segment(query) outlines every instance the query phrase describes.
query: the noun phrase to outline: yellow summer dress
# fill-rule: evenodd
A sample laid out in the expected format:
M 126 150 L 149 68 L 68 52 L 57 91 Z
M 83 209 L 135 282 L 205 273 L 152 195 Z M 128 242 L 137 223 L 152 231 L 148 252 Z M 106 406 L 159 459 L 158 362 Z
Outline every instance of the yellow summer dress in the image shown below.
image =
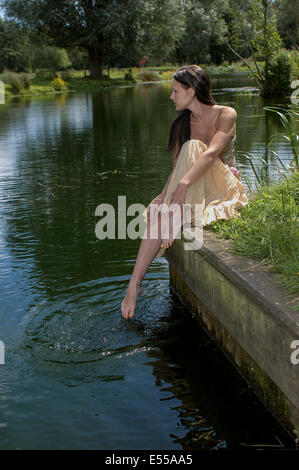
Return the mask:
M 202 204 L 202 225 L 204 226 L 221 219 L 229 219 L 238 216 L 238 210 L 247 205 L 248 201 L 243 184 L 234 175 L 228 167 L 235 166 L 235 149 L 236 133 L 235 133 L 228 142 L 223 150 L 222 154 L 215 161 L 206 173 L 196 181 L 188 188 L 186 196 L 185 204 L 191 204 L 191 223 L 194 224 L 194 215 L 193 204 Z M 185 142 L 182 147 L 166 193 L 163 203 L 169 205 L 172 192 L 176 189 L 178 183 L 196 161 L 200 158 L 202 153 L 207 149 L 207 145 L 200 140 L 192 139 Z M 154 258 L 159 258 L 163 256 L 165 249 L 161 248 Z M 144 211 L 143 215 L 146 225 L 148 209 L 153 200 Z

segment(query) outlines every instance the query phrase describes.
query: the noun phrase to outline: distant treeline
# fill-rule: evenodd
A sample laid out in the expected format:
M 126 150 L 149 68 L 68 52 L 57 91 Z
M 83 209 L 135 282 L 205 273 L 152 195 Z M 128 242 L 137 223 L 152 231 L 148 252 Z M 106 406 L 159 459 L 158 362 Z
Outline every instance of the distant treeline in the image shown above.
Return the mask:
M 239 59 L 236 53 L 245 58 L 256 54 L 256 58 L 262 60 L 264 53 L 261 37 L 269 36 L 269 50 L 283 47 L 287 49 L 298 48 L 298 27 L 297 0 L 120 0 L 79 0 L 75 2 L 71 0 L 55 2 L 51 0 L 0 0 L 0 5 L 5 16 L 0 22 L 0 72 L 6 69 L 19 72 L 43 68 L 64 69 L 71 66 L 76 69 L 89 68 L 93 77 L 102 77 L 103 66 L 114 67 L 128 67 L 138 65 L 143 57 L 143 65 L 160 65 L 166 63 L 229 64 Z

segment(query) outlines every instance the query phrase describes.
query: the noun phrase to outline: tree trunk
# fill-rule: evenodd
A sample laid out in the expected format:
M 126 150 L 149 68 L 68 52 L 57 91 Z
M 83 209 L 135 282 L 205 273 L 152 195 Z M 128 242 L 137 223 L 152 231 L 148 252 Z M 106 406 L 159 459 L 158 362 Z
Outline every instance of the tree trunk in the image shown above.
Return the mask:
M 265 62 L 265 75 L 266 77 L 268 73 L 269 63 L 269 53 L 268 40 L 269 42 L 267 27 L 267 18 L 268 4 L 268 0 L 263 0 L 264 16 L 264 21 L 263 30 L 265 49 L 265 58 L 264 56 Z
M 102 78 L 102 72 L 103 64 L 101 52 L 93 50 L 88 50 L 89 56 L 89 65 L 91 76 L 91 78 L 95 78 L 100 79 Z

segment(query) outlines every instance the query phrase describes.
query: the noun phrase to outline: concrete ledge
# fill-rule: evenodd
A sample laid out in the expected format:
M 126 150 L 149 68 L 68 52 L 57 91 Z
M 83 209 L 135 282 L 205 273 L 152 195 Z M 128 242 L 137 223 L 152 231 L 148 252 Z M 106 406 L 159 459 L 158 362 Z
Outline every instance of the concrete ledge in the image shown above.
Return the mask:
M 299 313 L 291 310 L 281 289 L 276 282 L 277 274 L 268 272 L 254 260 L 235 255 L 230 253 L 231 243 L 227 240 L 219 240 L 210 230 L 204 230 L 204 245 L 191 251 L 184 249 L 185 239 L 177 239 L 170 249 L 165 252 L 165 257 L 169 263 L 171 284 L 184 304 L 192 311 L 202 326 L 217 343 L 226 355 L 232 361 L 266 406 L 296 440 L 295 430 L 299 433 L 299 364 L 292 364 L 291 355 L 295 351 L 291 347 L 292 342 L 299 339 Z

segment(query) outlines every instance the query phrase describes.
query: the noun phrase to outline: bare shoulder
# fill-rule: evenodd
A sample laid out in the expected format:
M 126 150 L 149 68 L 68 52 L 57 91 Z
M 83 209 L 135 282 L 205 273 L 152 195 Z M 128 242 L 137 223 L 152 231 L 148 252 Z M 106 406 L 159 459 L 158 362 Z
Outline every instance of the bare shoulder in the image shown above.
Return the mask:
M 237 117 L 237 113 L 235 109 L 231 107 L 227 106 L 222 106 L 222 108 L 220 111 L 217 124 L 217 129 L 222 131 L 228 134 L 233 135 L 234 133 L 234 127 Z
M 235 121 L 237 117 L 237 113 L 235 109 L 231 107 L 227 106 L 222 106 L 222 109 L 221 109 L 219 118 L 222 120 L 222 119 L 226 120 L 230 120 Z

